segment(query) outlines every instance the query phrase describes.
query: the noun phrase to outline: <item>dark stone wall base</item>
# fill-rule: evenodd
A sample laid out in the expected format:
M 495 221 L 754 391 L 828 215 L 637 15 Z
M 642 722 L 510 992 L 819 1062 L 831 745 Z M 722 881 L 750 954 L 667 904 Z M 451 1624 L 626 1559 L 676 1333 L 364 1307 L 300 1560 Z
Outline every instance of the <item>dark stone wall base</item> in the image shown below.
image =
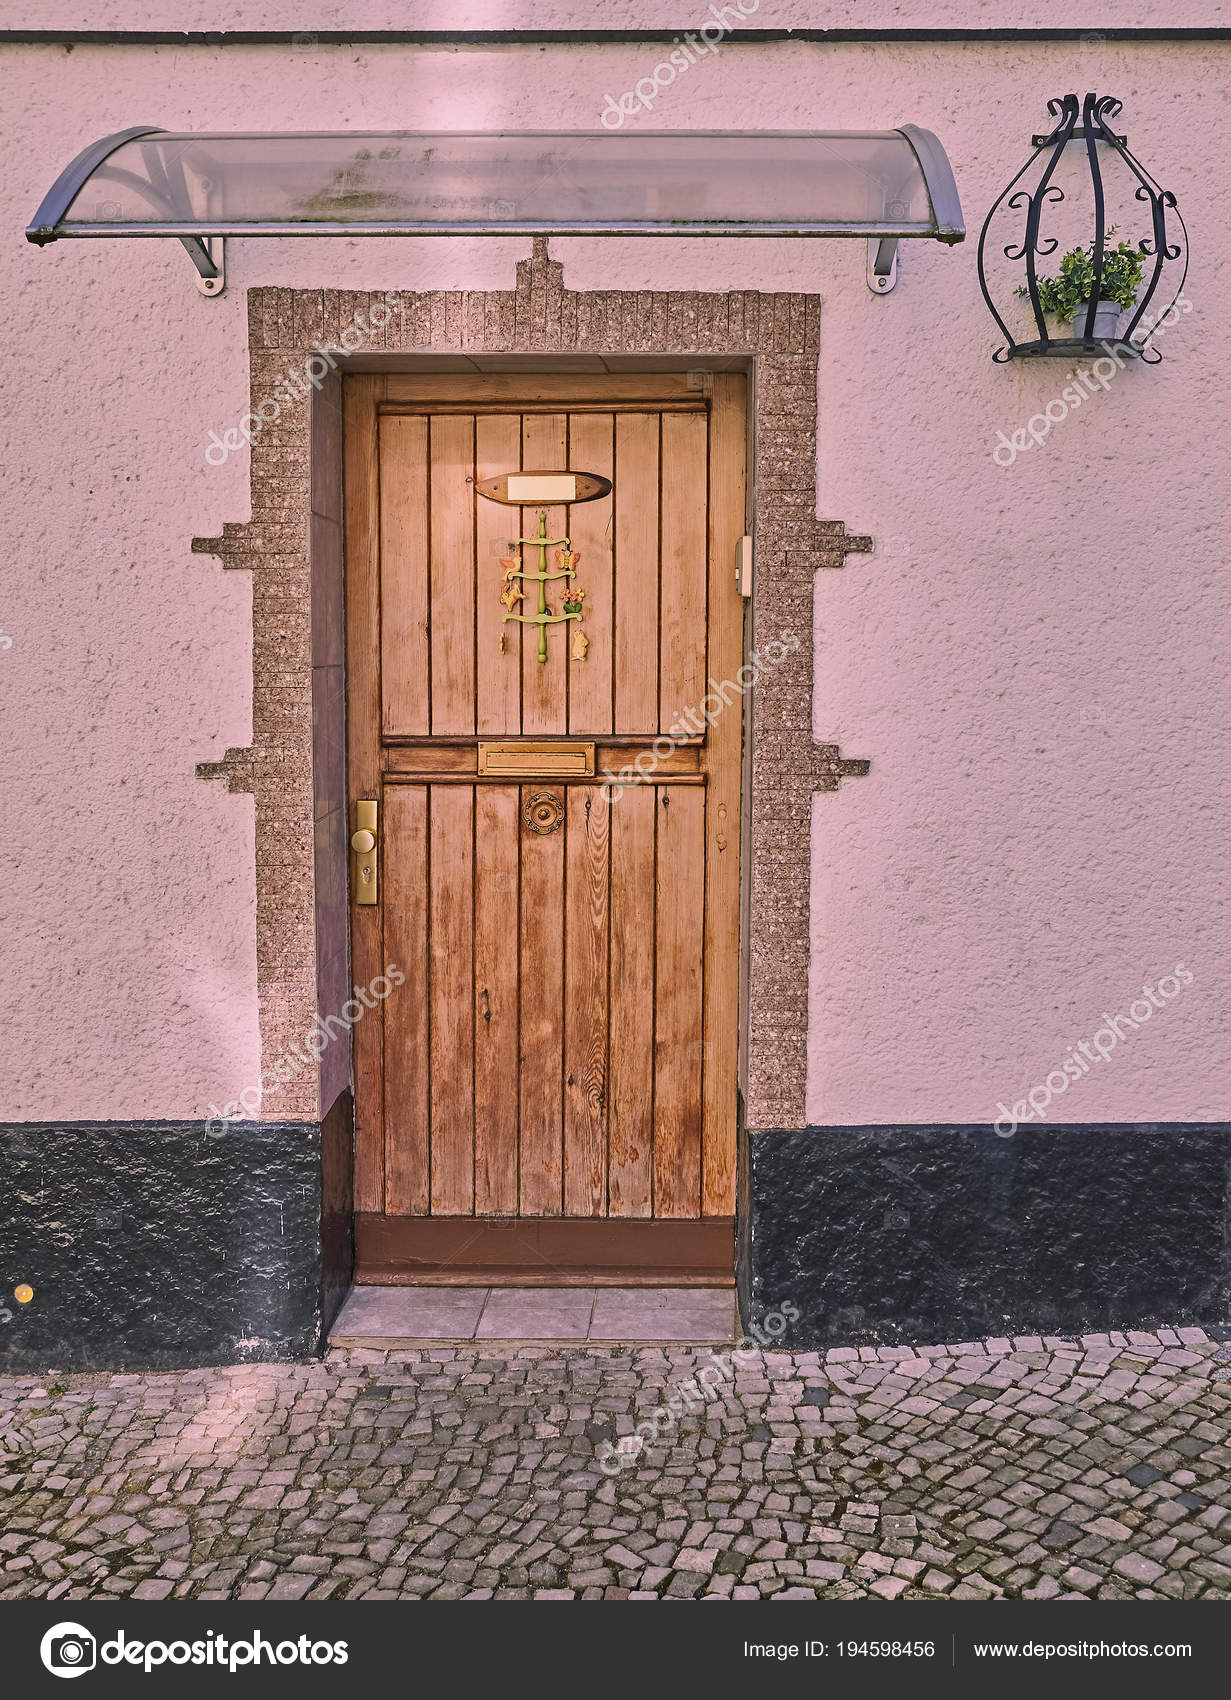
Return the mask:
M 1230 1123 L 1035 1125 L 1003 1140 L 988 1127 L 951 1125 L 833 1127 L 751 1132 L 746 1136 L 745 1266 L 740 1281 L 745 1321 L 757 1325 L 787 1302 L 799 1313 L 779 1339 L 786 1346 L 927 1344 L 1022 1334 L 1065 1335 L 1171 1324 L 1225 1324 L 1231 1314 Z
M 263 1360 L 300 1359 L 316 1354 L 350 1281 L 350 1096 L 345 1093 L 322 1122 L 253 1123 L 157 1122 L 23 1124 L 0 1125 L 0 1368 L 8 1372 L 179 1368 Z M 19 1282 L 34 1288 L 31 1302 L 20 1306 L 12 1296 Z

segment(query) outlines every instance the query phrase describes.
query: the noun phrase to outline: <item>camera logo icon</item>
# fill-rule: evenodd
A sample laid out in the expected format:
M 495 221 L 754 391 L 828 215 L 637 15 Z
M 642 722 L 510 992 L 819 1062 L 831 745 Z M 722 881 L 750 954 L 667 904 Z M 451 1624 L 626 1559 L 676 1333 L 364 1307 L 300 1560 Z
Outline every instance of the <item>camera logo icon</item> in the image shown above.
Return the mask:
M 61 1622 L 49 1629 L 43 1637 L 40 1646 L 40 1653 L 43 1665 L 58 1677 L 72 1678 L 94 1668 L 96 1663 L 96 1640 L 92 1633 L 83 1626 L 70 1622 Z

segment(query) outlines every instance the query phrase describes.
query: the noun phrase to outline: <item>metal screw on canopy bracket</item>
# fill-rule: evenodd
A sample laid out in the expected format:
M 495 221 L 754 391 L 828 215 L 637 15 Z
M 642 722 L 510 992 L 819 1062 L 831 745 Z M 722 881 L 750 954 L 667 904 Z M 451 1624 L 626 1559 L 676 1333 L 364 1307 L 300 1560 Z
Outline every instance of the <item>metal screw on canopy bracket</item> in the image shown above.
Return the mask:
M 866 280 L 868 288 L 875 294 L 886 294 L 896 287 L 898 268 L 899 242 L 897 237 L 883 236 L 869 238 L 867 245 L 867 261 Z M 905 218 L 909 212 L 908 204 L 900 200 L 889 200 L 886 205 L 885 211 L 888 218 Z
M 866 279 L 868 288 L 875 294 L 885 294 L 896 286 L 898 261 L 898 239 L 891 237 L 874 238 L 868 240 L 867 249 L 868 253 Z
M 221 237 L 207 237 L 200 240 L 199 247 L 203 254 L 205 264 L 213 268 L 212 273 L 203 267 L 193 247 L 185 244 L 198 267 L 197 286 L 200 293 L 208 297 L 219 296 L 226 288 L 225 239 Z
M 1055 126 L 1049 133 L 1032 136 L 1033 154 L 993 204 L 980 233 L 977 274 L 985 301 L 1007 343 L 992 355 L 997 364 L 1028 356 L 1072 359 L 1101 347 L 1154 364 L 1163 358 L 1150 341 L 1181 295 L 1188 266 L 1188 236 L 1173 193 L 1162 189 L 1129 149 L 1126 137 L 1114 133 L 1109 124 L 1120 112 L 1122 103 L 1113 97 L 1087 93 L 1081 103 L 1074 93 L 1047 102 Z M 1089 279 L 1089 298 L 1076 305 L 1071 337 L 1056 336 L 1048 330 L 1037 260 L 1058 250 L 1060 238 L 1042 235 L 1043 214 L 1066 200 L 1065 190 L 1055 179 L 1067 147 L 1082 143 L 1092 197 L 1092 231 L 1081 264 Z M 1118 243 L 1107 241 L 1119 227 L 1114 218 L 1109 223 L 1104 173 L 1113 160 L 1123 166 L 1127 183 L 1135 185 L 1132 202 L 1121 214 L 1125 218 L 1138 207 L 1148 209 L 1150 230 L 1136 242 L 1134 253 L 1141 258 L 1143 287 L 1126 311 L 1133 314 L 1125 329 L 1096 327 L 1101 285 L 1117 261 Z M 1002 206 L 1025 214 L 1023 235 L 1001 248 L 1005 259 L 1024 262 L 1024 285 L 1016 291 L 1028 302 L 1037 335 L 1033 340 L 1017 340 L 989 292 L 986 262 L 1002 238 L 989 243 L 989 230 Z M 1166 308 L 1143 324 L 1166 268 L 1181 260 L 1179 282 Z M 1017 186 L 1042 162 L 1034 188 Z M 1169 230 L 1169 218 L 1179 231 Z

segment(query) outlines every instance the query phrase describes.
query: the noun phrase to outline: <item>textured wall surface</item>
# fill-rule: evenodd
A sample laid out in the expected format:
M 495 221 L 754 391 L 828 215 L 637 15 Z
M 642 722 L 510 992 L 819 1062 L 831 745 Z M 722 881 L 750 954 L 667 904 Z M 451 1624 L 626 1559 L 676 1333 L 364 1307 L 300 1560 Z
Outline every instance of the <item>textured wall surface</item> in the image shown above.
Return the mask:
M 223 1137 L 212 1136 L 204 1123 L 30 1124 L 0 1127 L 0 1166 L 5 1204 L 0 1224 L 0 1365 L 10 1370 L 166 1367 L 303 1357 L 314 1352 L 346 1281 L 333 1268 L 321 1273 L 322 1196 L 326 1244 L 350 1263 L 338 1242 L 336 1183 L 328 1176 L 322 1193 L 322 1129 L 313 1123 L 234 1124 Z M 8 1297 L 19 1281 L 35 1290 L 31 1303 L 21 1307 Z
M 81 0 L 26 0 L 21 23 L 31 28 L 218 30 L 270 30 L 306 33 L 316 30 L 565 30 L 697 28 L 709 12 L 698 0 L 605 0 L 601 13 L 574 0 L 417 0 L 412 9 L 389 0 L 318 0 L 308 9 L 298 0 L 248 0 L 221 11 L 216 0 L 103 0 L 87 7 Z M 855 17 L 844 0 L 742 0 L 744 29 L 793 28 L 1056 28 L 1089 30 L 1138 27 L 1207 27 L 1227 24 L 1229 8 L 1219 0 L 1173 0 L 1163 25 L 1156 10 L 1140 0 L 1085 0 L 1078 18 L 1062 0 L 970 0 L 864 0 Z
M 834 1127 L 752 1135 L 749 1215 L 751 1265 L 740 1281 L 746 1320 L 754 1323 L 789 1300 L 799 1313 L 783 1345 L 896 1344 L 1028 1334 L 1066 1335 L 1185 1322 L 1223 1324 L 1231 1306 L 1231 1260 L 1226 1237 L 1231 1126 L 1223 1125 L 1058 1125 L 1002 1141 L 982 1126 Z
M 1225 1113 L 1229 1078 L 1222 824 L 1228 812 L 1227 706 L 1215 636 L 1229 609 L 1222 536 L 1227 317 L 1218 279 L 1230 256 L 1227 47 L 1089 42 L 1062 45 L 727 46 L 683 75 L 641 123 L 663 128 L 931 126 L 947 144 L 971 227 L 1025 156 L 1049 95 L 1096 87 L 1124 98 L 1121 129 L 1184 207 L 1192 235 L 1191 312 L 1170 335 L 1160 368 L 1128 371 L 1007 468 L 991 450 L 1059 391 L 1053 366 L 993 367 L 996 333 L 976 294 L 974 247 L 908 246 L 893 295 L 870 295 L 859 242 L 554 243 L 572 289 L 766 289 L 821 297 L 819 511 L 876 538 L 876 552 L 818 580 L 815 733 L 873 761 L 870 777 L 815 802 L 809 1115 L 814 1122 L 987 1121 L 1059 1066 L 1066 1051 L 1183 960 L 1195 981 L 1071 1088 L 1065 1121 L 1207 1120 Z M 189 547 L 248 514 L 248 455 L 209 466 L 204 449 L 249 407 L 246 290 L 259 285 L 345 289 L 508 289 L 525 242 L 232 242 L 227 295 L 205 302 L 174 243 L 64 243 L 40 253 L 15 239 L 57 171 L 86 140 L 140 120 L 185 129 L 588 127 L 661 56 L 649 48 L 331 48 L 306 42 L 279 48 L 9 48 L 0 63 L 7 136 L 0 185 L 9 340 L 0 431 L 6 559 L 0 706 L 15 734 L 5 752 L 4 982 L 10 1011 L 2 1113 L 14 1119 L 203 1117 L 258 1076 L 253 801 L 196 778 L 196 764 L 250 743 L 251 621 L 248 579 Z

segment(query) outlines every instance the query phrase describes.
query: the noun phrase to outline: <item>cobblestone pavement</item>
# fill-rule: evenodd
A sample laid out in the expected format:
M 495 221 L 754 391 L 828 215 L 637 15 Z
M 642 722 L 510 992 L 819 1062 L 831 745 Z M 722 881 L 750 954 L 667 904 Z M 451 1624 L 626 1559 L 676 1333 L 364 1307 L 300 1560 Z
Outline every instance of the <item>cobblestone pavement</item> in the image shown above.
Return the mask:
M 469 1346 L 383 1352 L 334 1350 L 324 1362 L 159 1374 L 0 1379 L 0 1598 L 567 1598 L 822 1597 L 1231 1598 L 1231 1346 L 1183 1328 L 1067 1341 L 1024 1338 L 958 1346 L 758 1354 L 613 1477 L 597 1461 L 613 1433 L 628 1433 L 711 1361 L 702 1348 Z

